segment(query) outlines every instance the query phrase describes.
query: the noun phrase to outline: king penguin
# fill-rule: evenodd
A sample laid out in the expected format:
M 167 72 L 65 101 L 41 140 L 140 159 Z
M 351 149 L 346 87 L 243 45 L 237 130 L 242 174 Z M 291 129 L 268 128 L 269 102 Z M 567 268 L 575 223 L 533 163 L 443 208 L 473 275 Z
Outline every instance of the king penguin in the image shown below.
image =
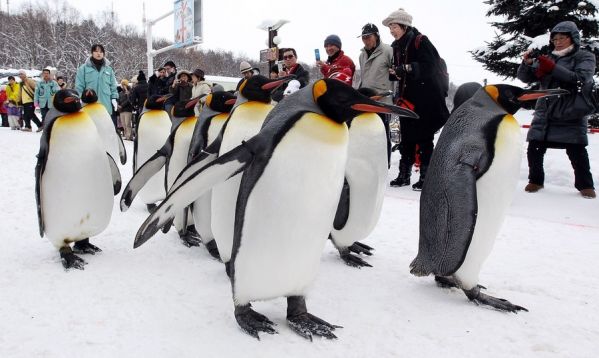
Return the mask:
M 406 116 L 417 117 L 411 111 L 373 101 L 342 82 L 332 79 L 322 79 L 298 91 L 279 103 L 269 114 L 262 129 L 258 134 L 203 166 L 195 159 L 183 171 L 165 199 L 141 226 L 136 236 L 134 247 L 139 247 L 171 219 L 173 214 L 211 188 L 238 173 L 242 173 L 235 214 L 233 247 L 230 264 L 230 270 L 236 321 L 244 331 L 259 339 L 258 332 L 276 333 L 271 320 L 251 308 L 251 301 L 271 299 L 282 296 L 287 297 L 287 320 L 292 330 L 311 340 L 313 335 L 336 338 L 332 331 L 337 327 L 309 313 L 306 308 L 305 295 L 317 273 L 323 248 L 327 240 L 336 211 L 344 178 L 349 136 L 345 121 L 356 116 L 360 112 L 393 112 Z
M 331 239 L 346 264 L 355 267 L 372 266 L 352 253 L 371 255 L 373 248 L 358 241 L 364 239 L 372 232 L 380 217 L 384 196 L 388 171 L 388 155 L 387 134 L 383 120 L 377 113 L 361 113 L 347 123 L 349 130 L 349 141 L 347 162 L 345 172 L 345 179 L 331 233 Z M 374 100 L 381 100 L 381 96 L 371 89 L 361 87 L 358 91 Z
M 523 101 L 567 93 L 563 90 L 527 91 L 515 86 L 503 85 L 489 85 L 480 89 L 451 115 L 439 137 L 429 168 L 429 174 L 423 188 L 420 203 L 420 237 L 418 254 L 411 264 L 411 273 L 417 276 L 435 275 L 438 283 L 444 287 L 452 286 L 461 288 L 471 301 L 514 313 L 526 309 L 503 299 L 499 299 L 482 293 L 477 281 L 480 269 L 491 251 L 496 237 L 510 204 L 519 175 L 522 148 L 520 127 L 513 116 L 521 107 Z
M 127 157 L 123 141 L 118 133 L 110 115 L 102 104 L 98 102 L 98 98 L 96 92 L 92 89 L 86 89 L 81 96 L 81 100 L 84 104 L 83 111 L 89 115 L 94 122 L 101 137 L 107 152 L 115 159 L 119 158 L 122 165 L 126 164 Z
M 207 95 L 198 120 L 196 124 L 190 146 L 189 157 L 189 162 L 198 155 L 217 138 L 235 103 L 236 97 L 231 93 L 224 91 L 218 91 Z M 212 195 L 210 190 L 192 204 L 192 213 L 195 225 L 201 240 L 212 257 L 220 260 L 220 255 L 211 226 L 211 201 Z
M 133 168 L 134 174 L 138 169 L 144 163 L 161 148 L 169 136 L 171 127 L 171 122 L 170 117 L 164 109 L 165 102 L 170 96 L 153 95 L 146 100 L 137 125 L 137 134 L 134 141 Z M 160 169 L 145 185 L 139 192 L 140 197 L 146 205 L 149 211 L 154 210 L 156 202 L 163 200 L 166 194 L 164 182 L 165 174 L 164 169 Z
M 67 269 L 73 268 L 82 269 L 85 261 L 74 253 L 94 254 L 102 250 L 89 242 L 89 237 L 98 235 L 105 229 L 110 221 L 113 204 L 113 196 L 120 190 L 121 180 L 117 166 L 110 154 L 106 152 L 104 144 L 93 121 L 85 112 L 81 111 L 81 101 L 76 91 L 67 89 L 58 91 L 53 100 L 54 108 L 47 115 L 45 128 L 40 140 L 40 148 L 35 172 L 36 178 L 36 197 L 40 236 L 46 235 L 49 240 L 59 251 L 63 266 Z M 72 250 L 70 243 L 75 243 Z
M 195 116 L 194 107 L 201 98 L 197 97 L 189 100 L 177 102 L 172 109 L 172 121 L 171 132 L 163 146 L 136 171 L 123 192 L 121 198 L 121 211 L 126 211 L 137 194 L 147 184 L 149 180 L 165 166 L 164 188 L 168 190 L 188 161 L 190 145 L 197 120 Z M 175 216 L 174 223 L 183 244 L 188 247 L 200 245 L 199 235 L 193 224 L 193 219 L 188 213 L 188 208 L 184 208 Z M 170 224 L 164 227 L 165 232 L 169 230 Z

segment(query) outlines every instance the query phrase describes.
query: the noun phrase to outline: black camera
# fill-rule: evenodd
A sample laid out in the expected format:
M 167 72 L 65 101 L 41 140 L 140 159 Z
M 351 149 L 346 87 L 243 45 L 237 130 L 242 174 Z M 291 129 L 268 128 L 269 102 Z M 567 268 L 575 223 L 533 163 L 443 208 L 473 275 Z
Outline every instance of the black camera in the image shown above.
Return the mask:
M 528 58 L 533 59 L 537 59 L 540 55 L 544 54 L 538 49 L 534 49 L 528 54 Z

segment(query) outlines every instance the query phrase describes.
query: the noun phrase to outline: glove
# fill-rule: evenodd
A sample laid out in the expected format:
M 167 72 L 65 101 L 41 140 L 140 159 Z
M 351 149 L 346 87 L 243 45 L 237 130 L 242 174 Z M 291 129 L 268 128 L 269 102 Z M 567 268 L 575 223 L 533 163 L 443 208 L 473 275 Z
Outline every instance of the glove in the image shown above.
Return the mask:
M 117 101 L 116 99 L 112 99 L 111 102 L 114 109 L 117 109 L 118 107 Z
M 551 73 L 556 65 L 554 60 L 545 55 L 540 55 L 537 59 L 539 65 L 535 73 L 536 77 L 539 78 Z

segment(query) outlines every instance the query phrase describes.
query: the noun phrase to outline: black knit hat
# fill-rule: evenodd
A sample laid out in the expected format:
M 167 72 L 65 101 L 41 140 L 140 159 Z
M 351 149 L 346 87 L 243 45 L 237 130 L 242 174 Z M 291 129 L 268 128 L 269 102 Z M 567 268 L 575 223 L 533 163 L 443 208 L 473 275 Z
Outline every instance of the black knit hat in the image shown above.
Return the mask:
M 362 32 L 360 36 L 357 37 L 362 37 L 374 34 L 375 35 L 379 36 L 379 31 L 376 25 L 375 25 L 371 23 L 368 23 L 362 27 Z
M 164 67 L 171 66 L 169 67 L 177 68 L 175 64 L 172 60 L 170 60 L 166 62 L 165 63 L 163 66 Z
M 324 41 L 324 47 L 326 47 L 328 45 L 333 45 L 341 49 L 342 45 L 341 40 L 338 35 L 333 34 L 328 36 L 327 37 Z
M 138 74 L 137 79 L 139 81 L 143 81 L 141 80 L 145 81 L 146 79 L 146 77 L 143 71 L 141 69 Z

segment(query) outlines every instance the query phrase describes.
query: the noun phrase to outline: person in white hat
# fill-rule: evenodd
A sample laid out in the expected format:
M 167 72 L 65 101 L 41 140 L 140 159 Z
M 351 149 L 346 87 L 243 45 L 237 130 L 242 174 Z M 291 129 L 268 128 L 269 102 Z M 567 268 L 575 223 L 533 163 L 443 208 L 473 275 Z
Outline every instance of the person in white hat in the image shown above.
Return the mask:
M 446 94 L 443 89 L 441 67 L 441 59 L 436 49 L 426 36 L 422 35 L 412 24 L 412 16 L 402 8 L 390 13 L 381 23 L 389 28 L 391 34 L 396 40 L 390 45 L 393 49 L 393 66 L 389 70 L 389 80 L 398 82 L 394 97 L 396 104 L 413 110 L 421 117 L 417 120 L 400 118 L 401 138 L 399 149 L 401 155 L 398 177 L 389 184 L 393 186 L 405 186 L 410 184 L 410 178 L 417 151 L 420 157 L 420 177 L 418 182 L 411 186 L 416 192 L 422 189 L 428 167 L 433 151 L 433 143 L 434 135 L 445 123 L 450 115 L 445 102 Z

